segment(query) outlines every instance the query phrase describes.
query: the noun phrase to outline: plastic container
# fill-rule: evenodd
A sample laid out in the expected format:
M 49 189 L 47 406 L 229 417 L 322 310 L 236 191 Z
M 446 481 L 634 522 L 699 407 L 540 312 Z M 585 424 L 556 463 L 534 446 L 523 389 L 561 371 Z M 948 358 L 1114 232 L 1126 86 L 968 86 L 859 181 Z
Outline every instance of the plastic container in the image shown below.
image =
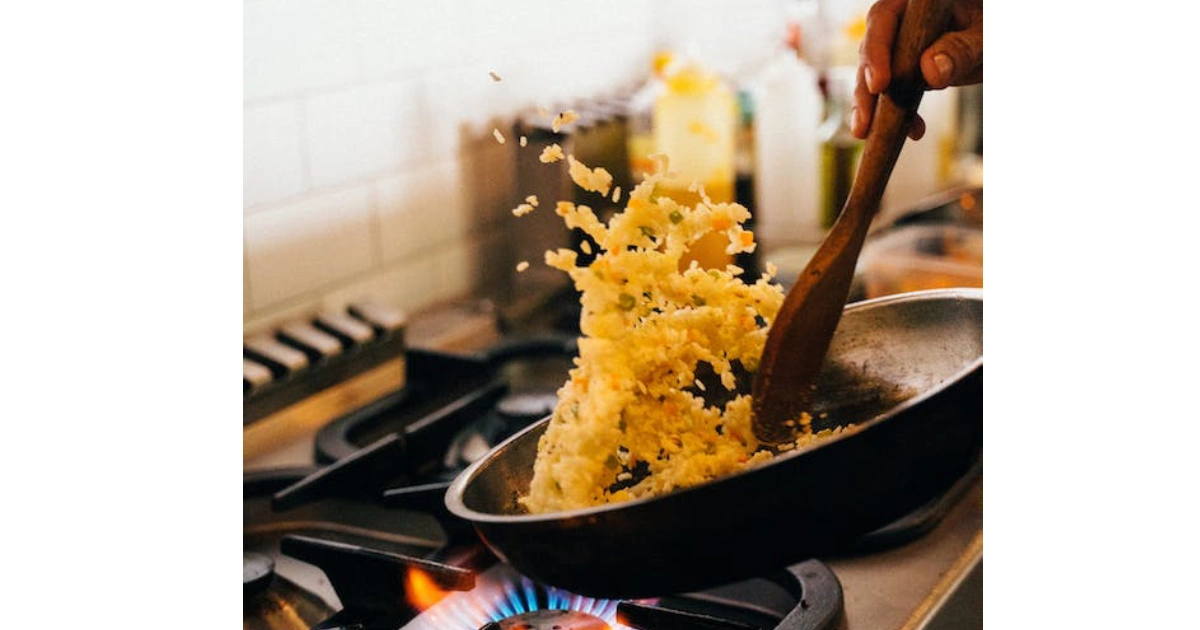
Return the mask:
M 819 210 L 821 189 L 818 153 L 820 142 L 818 135 L 824 104 L 818 82 L 818 73 L 791 49 L 785 49 L 765 68 L 756 85 L 756 120 L 758 132 L 755 145 L 756 179 L 756 215 L 759 233 L 766 243 L 819 242 L 823 236 Z
M 858 270 L 868 298 L 927 289 L 961 287 L 983 287 L 983 233 L 981 229 L 949 225 L 913 225 L 882 234 L 866 243 L 860 256 Z

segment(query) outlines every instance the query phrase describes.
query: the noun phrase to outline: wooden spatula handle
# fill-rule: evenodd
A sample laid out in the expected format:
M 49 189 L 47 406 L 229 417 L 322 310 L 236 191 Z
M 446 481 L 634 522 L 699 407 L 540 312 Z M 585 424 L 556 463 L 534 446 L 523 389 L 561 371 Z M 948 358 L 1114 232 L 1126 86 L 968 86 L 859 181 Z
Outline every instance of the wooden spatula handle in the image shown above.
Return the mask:
M 753 433 L 765 444 L 779 444 L 791 438 L 793 430 L 784 424 L 810 409 L 817 378 L 847 297 L 859 253 L 925 89 L 919 66 L 921 53 L 943 32 L 949 22 L 949 0 L 908 0 L 892 50 L 892 78 L 888 91 L 879 97 L 854 183 L 842 212 L 817 251 L 787 295 L 770 331 L 753 385 Z
M 869 223 L 877 210 L 926 86 L 920 68 L 921 54 L 945 31 L 951 16 L 950 0 L 908 0 L 892 50 L 891 79 L 888 89 L 878 99 L 870 130 L 864 146 L 856 179 L 862 185 L 853 187 L 842 214 L 849 218 L 864 219 Z

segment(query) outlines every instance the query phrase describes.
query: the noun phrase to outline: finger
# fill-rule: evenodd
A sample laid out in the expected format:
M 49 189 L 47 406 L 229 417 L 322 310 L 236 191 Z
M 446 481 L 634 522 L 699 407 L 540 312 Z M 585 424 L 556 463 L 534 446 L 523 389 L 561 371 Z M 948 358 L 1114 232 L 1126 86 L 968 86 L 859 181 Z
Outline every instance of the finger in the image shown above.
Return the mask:
M 920 140 L 924 135 L 926 131 L 926 125 L 922 117 L 918 114 L 914 114 L 914 117 L 908 131 L 908 137 L 915 141 Z
M 872 118 L 877 97 L 870 93 L 864 78 L 865 66 L 859 66 L 854 93 L 854 105 L 851 115 L 851 134 L 858 138 L 865 139 Z
M 923 77 L 931 89 L 940 89 L 954 85 L 963 85 L 981 82 L 983 62 L 982 29 L 947 33 L 933 43 L 922 55 L 920 63 Z
M 901 16 L 907 4 L 907 0 L 881 0 L 871 6 L 867 13 L 866 28 L 860 48 L 860 61 L 865 70 L 865 81 L 871 94 L 879 94 L 888 86 L 891 76 L 891 52 Z

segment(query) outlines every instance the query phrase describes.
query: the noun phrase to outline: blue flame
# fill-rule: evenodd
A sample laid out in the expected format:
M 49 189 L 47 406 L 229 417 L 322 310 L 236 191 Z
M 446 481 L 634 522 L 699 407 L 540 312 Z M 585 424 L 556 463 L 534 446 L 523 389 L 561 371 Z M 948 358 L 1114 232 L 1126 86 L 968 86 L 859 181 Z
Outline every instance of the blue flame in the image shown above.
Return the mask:
M 519 598 L 515 583 L 510 583 L 505 585 L 505 590 L 508 601 L 512 604 L 512 608 L 519 614 L 527 612 L 524 602 Z
M 517 573 L 505 565 L 499 565 L 478 576 L 476 587 L 472 591 L 451 593 L 405 626 L 402 630 L 476 630 L 490 622 L 497 622 L 512 616 L 543 609 L 580 611 L 602 619 L 615 630 L 629 630 L 616 622 L 617 600 L 584 597 L 558 588 L 541 585 Z
M 523 577 L 522 576 L 521 581 L 526 600 L 529 610 L 537 610 L 537 594 L 535 586 L 533 582 L 527 578 Z

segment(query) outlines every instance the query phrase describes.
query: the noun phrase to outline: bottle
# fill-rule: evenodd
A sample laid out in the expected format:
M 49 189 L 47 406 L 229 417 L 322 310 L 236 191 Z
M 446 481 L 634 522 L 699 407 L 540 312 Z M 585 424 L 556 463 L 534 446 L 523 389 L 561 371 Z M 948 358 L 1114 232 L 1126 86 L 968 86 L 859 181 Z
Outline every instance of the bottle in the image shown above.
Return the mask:
M 735 138 L 735 182 L 734 193 L 735 201 L 746 208 L 750 213 L 750 217 L 743 225 L 745 229 L 756 232 L 758 227 L 755 188 L 757 166 L 755 157 L 756 137 L 756 110 L 757 106 L 753 88 L 748 85 L 742 85 L 737 92 L 738 117 Z M 743 270 L 741 277 L 746 283 L 753 283 L 759 276 L 759 263 L 762 246 L 761 242 L 752 252 L 741 252 L 734 257 L 734 264 Z
M 853 68 L 833 68 L 829 74 L 827 114 L 818 134 L 821 140 L 820 165 L 821 175 L 821 228 L 827 231 L 834 223 L 841 212 L 849 193 L 858 169 L 863 143 L 851 133 L 849 116 L 850 112 L 851 91 L 853 84 Z
M 941 90 L 926 91 L 923 95 L 918 110 L 926 125 L 925 137 L 918 141 L 907 141 L 895 165 L 881 204 L 880 221 L 892 221 L 920 206 L 925 199 L 949 188 L 951 184 L 956 156 L 958 110 L 957 105 L 957 88 L 949 88 Z
M 757 77 L 755 100 L 755 121 L 756 125 L 755 158 L 756 218 L 760 243 L 769 249 L 819 241 L 821 236 L 820 213 L 821 184 L 818 155 L 820 140 L 818 136 L 824 105 L 817 71 L 799 54 L 801 42 L 798 25 L 793 25 L 783 46 Z
M 644 84 L 639 87 L 629 99 L 626 115 L 627 135 L 627 150 L 631 183 L 636 186 L 653 170 L 654 164 L 650 157 L 657 152 L 654 145 L 653 128 L 655 102 L 666 88 L 665 77 L 673 68 L 675 54 L 668 50 L 662 50 L 654 55 L 650 75 Z
M 734 159 L 737 104 L 733 93 L 724 80 L 695 61 L 688 60 L 666 78 L 666 88 L 655 101 L 653 120 L 653 139 L 655 151 L 668 155 L 671 170 L 675 175 L 660 184 L 662 191 L 680 204 L 693 206 L 701 200 L 699 192 L 692 189 L 693 183 L 699 184 L 712 203 L 726 203 L 734 201 L 735 173 Z M 729 239 L 722 233 L 710 233 L 692 245 L 688 259 L 681 262 L 685 267 L 693 259 L 706 269 L 722 269 L 733 262 L 732 256 L 725 252 Z

